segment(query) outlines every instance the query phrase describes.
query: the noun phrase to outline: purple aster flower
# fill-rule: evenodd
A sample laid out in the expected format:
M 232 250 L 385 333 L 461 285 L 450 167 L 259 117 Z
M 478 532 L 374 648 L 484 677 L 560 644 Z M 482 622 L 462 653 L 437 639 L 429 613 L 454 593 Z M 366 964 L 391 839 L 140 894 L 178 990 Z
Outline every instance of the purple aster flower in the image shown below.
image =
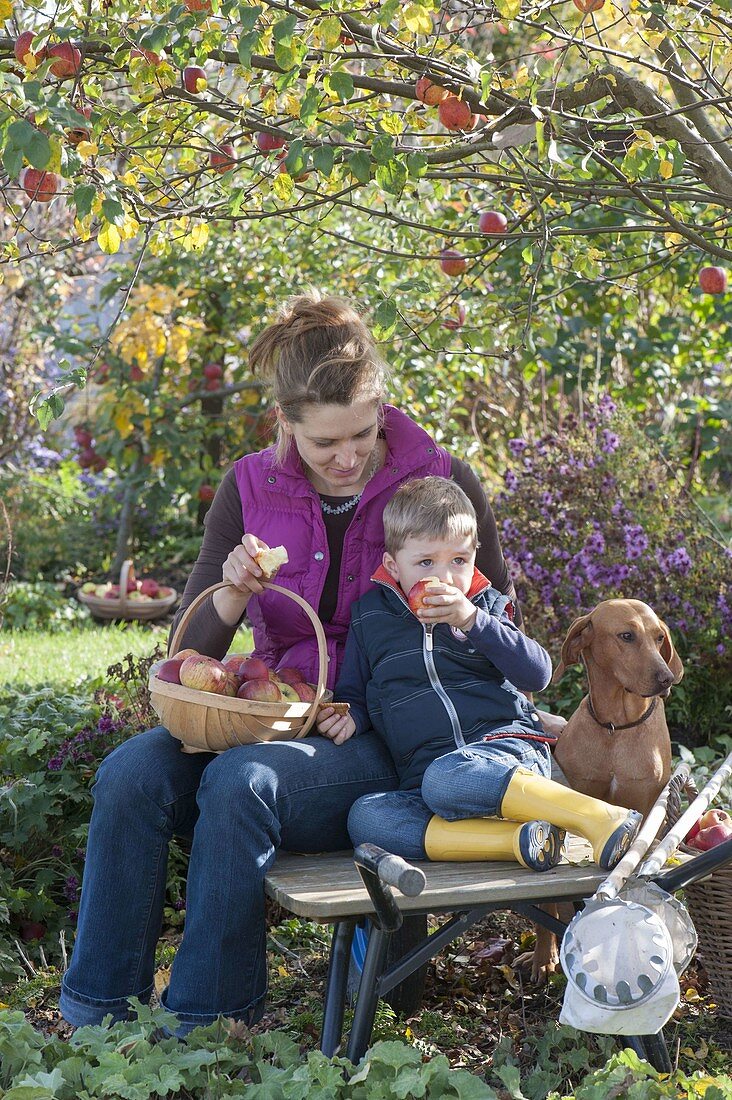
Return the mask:
M 508 441 L 508 447 L 512 454 L 517 457 L 527 448 L 528 444 L 526 440 L 522 438 L 514 438 Z
M 56 858 L 59 858 L 63 856 L 63 848 L 58 845 L 53 845 L 51 849 L 51 855 Z

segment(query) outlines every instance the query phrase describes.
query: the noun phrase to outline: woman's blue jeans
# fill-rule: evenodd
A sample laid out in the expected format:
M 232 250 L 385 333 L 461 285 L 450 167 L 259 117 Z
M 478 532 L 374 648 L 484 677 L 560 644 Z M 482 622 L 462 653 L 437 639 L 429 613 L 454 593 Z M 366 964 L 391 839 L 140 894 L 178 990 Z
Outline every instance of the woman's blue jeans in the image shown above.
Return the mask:
M 499 815 L 503 797 L 513 771 L 520 766 L 534 771 L 548 779 L 551 775 L 551 754 L 545 743 L 511 737 L 506 737 L 485 742 L 477 742 L 439 757 L 428 766 L 423 776 L 421 790 L 400 790 L 365 795 L 354 804 L 348 817 L 348 829 L 354 847 L 364 842 L 371 842 L 407 859 L 426 859 L 424 840 L 428 823 L 434 814 L 451 821 L 474 817 Z
M 179 1018 L 179 1035 L 224 1015 L 253 1024 L 263 1013 L 266 988 L 266 940 L 263 879 L 279 848 L 306 853 L 350 848 L 346 817 L 354 801 L 367 793 L 395 789 L 397 781 L 390 755 L 374 733 L 360 735 L 339 746 L 322 737 L 233 748 L 221 754 L 187 754 L 163 726 L 133 737 L 104 759 L 96 779 L 76 938 L 71 964 L 63 979 L 59 1007 L 65 1019 L 75 1025 L 99 1024 L 107 1014 L 117 1021 L 128 1017 L 130 996 L 147 1002 L 153 989 L 155 951 L 162 924 L 169 842 L 175 833 L 193 837 L 187 882 L 185 929 L 161 1002 Z

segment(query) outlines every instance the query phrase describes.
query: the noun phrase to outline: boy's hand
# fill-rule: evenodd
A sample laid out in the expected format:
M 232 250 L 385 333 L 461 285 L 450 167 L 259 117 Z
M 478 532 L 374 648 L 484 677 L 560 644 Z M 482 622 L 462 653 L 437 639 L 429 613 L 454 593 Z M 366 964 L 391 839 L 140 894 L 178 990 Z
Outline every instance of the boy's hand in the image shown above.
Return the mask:
M 347 740 L 355 733 L 356 728 L 354 719 L 349 715 L 338 715 L 332 707 L 325 706 L 320 709 L 316 721 L 316 728 L 321 735 L 330 739 L 337 745 L 343 744 Z
M 474 625 L 477 614 L 477 607 L 458 589 L 448 584 L 431 584 L 429 590 L 425 593 L 423 605 L 417 616 L 424 625 L 434 625 L 438 623 L 445 623 L 466 632 Z

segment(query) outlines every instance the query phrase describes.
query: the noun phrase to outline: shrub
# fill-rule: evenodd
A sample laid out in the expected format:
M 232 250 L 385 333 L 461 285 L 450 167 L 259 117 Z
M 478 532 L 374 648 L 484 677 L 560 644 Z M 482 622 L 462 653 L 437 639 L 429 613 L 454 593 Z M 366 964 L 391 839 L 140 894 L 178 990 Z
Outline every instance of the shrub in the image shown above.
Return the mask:
M 14 630 L 43 629 L 50 631 L 60 630 L 90 619 L 88 610 L 75 600 L 68 597 L 55 585 L 49 582 L 38 582 L 32 583 L 18 582 L 9 585 L 6 590 L 2 611 L 2 622 L 5 627 Z
M 608 597 L 632 597 L 647 602 L 668 625 L 685 668 L 685 679 L 673 689 L 666 710 L 678 736 L 693 744 L 705 744 L 713 734 L 732 729 L 732 680 L 723 673 L 729 670 L 728 638 L 732 629 L 732 555 L 673 476 L 657 450 L 648 442 L 623 408 L 604 397 L 582 422 L 569 416 L 556 432 L 532 439 L 513 439 L 509 445 L 516 460 L 505 474 L 505 488 L 498 499 L 503 511 L 502 534 L 506 555 L 511 561 L 518 595 L 529 629 L 558 658 L 565 632 L 574 618 Z M 563 709 L 578 701 L 580 677 L 577 673 L 573 688 L 549 689 L 546 698 Z

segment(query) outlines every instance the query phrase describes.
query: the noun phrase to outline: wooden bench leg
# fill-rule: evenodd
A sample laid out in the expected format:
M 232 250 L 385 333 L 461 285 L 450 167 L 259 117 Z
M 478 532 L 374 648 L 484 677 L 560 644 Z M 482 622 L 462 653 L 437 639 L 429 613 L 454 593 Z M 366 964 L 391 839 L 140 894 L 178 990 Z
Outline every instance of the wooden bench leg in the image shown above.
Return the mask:
M 368 1048 L 374 1023 L 379 996 L 377 989 L 377 983 L 385 968 L 391 932 L 385 931 L 373 924 L 370 931 L 368 943 L 347 1050 L 347 1057 L 354 1065 L 360 1061 Z
M 351 948 L 356 922 L 355 920 L 345 920 L 336 923 L 333 930 L 328 970 L 325 988 L 324 1013 L 321 1035 L 320 1049 L 328 1057 L 333 1057 L 340 1046 L 343 1028 Z

